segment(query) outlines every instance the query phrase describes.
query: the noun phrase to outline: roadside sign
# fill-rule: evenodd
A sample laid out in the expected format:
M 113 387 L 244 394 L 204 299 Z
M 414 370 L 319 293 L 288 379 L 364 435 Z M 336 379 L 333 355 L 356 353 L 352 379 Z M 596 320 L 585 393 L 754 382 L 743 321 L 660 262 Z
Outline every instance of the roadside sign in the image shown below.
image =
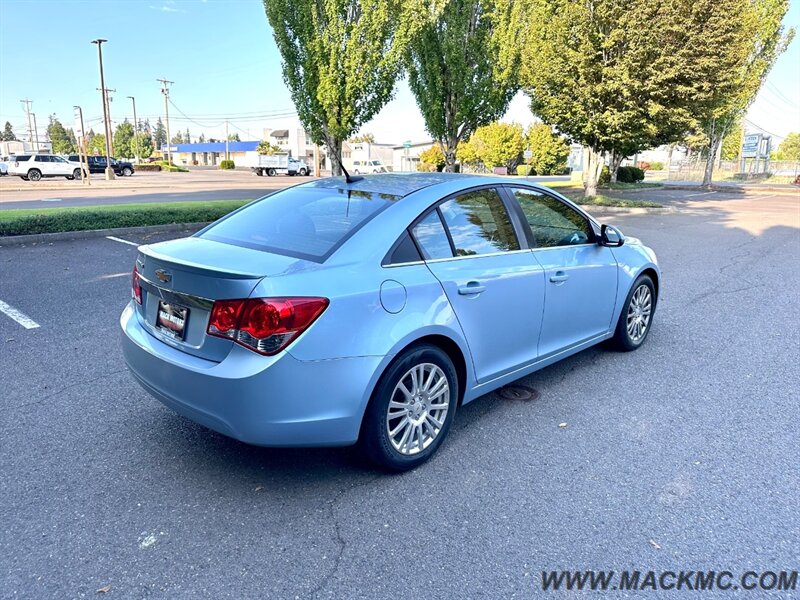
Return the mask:
M 403 147 L 407 149 L 411 147 L 411 145 L 412 145 L 410 140 L 408 140 L 403 142 Z
M 531 159 L 532 157 L 532 151 L 528 149 L 523 152 L 524 159 L 527 160 Z
M 750 134 L 744 136 L 743 139 L 741 154 L 742 158 L 756 158 L 759 154 L 759 150 L 762 134 Z

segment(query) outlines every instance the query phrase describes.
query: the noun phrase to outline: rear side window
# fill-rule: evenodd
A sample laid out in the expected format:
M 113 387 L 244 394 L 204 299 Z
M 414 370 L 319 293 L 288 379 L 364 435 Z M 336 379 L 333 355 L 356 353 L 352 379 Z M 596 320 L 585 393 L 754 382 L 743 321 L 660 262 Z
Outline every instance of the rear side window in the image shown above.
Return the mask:
M 28 161 L 31 157 L 31 155 L 13 155 L 9 157 L 9 161 L 21 162 Z
M 520 245 L 513 226 L 505 207 L 497 191 L 490 188 L 465 193 L 440 205 L 440 210 L 453 242 L 457 256 L 468 256 L 520 250 Z
M 35 158 L 35 162 L 51 162 L 50 157 L 50 156 L 41 155 L 37 155 Z
M 199 237 L 250 248 L 322 262 L 363 225 L 398 198 L 394 195 L 334 188 L 300 186 L 281 191 L 263 199 L 231 215 L 206 229 Z

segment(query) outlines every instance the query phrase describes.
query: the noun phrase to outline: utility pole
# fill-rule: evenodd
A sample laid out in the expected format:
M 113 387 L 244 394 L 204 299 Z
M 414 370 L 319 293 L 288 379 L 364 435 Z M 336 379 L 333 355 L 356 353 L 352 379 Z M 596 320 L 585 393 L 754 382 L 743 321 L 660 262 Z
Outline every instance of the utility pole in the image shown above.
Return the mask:
M 39 146 L 38 129 L 36 122 L 36 117 L 35 113 L 30 113 L 30 114 L 33 118 L 33 123 L 35 139 L 35 145 L 36 151 L 38 154 L 39 150 Z
M 225 160 L 229 160 L 229 138 L 228 127 L 228 123 L 227 119 L 225 123 L 226 127 L 226 131 L 225 136 L 226 134 L 225 147 Z
M 30 106 L 32 101 L 26 98 L 26 99 L 19 101 L 25 105 L 25 111 L 27 116 L 28 124 L 29 144 L 33 142 L 33 128 L 31 123 L 31 119 Z
M 105 174 L 106 180 L 111 180 L 115 178 L 113 170 L 110 162 L 111 152 L 111 124 L 109 118 L 108 110 L 107 93 L 104 81 L 104 76 L 102 56 L 102 46 L 107 40 L 99 38 L 91 41 L 91 43 L 96 44 L 98 48 L 98 52 L 100 76 L 100 85 L 105 125 L 106 139 L 106 165 Z
M 73 107 L 75 111 L 77 111 L 75 128 L 79 134 L 77 137 L 79 157 L 79 163 L 81 166 L 81 182 L 90 185 L 88 160 L 85 130 L 82 109 L 81 107 L 77 105 Z M 85 169 L 84 166 L 84 160 L 85 162 Z
M 175 82 L 164 79 L 158 79 L 156 80 L 162 83 L 162 87 L 161 91 L 164 96 L 167 134 L 167 142 L 168 164 L 172 165 L 171 152 L 171 142 L 169 122 L 169 114 L 168 110 L 169 96 L 169 85 Z
M 136 110 L 135 99 L 132 95 L 127 97 L 132 100 L 133 107 L 134 121 L 134 133 L 135 155 L 136 163 L 138 164 L 140 160 L 139 151 L 138 138 L 137 140 L 138 130 L 138 122 L 136 114 Z

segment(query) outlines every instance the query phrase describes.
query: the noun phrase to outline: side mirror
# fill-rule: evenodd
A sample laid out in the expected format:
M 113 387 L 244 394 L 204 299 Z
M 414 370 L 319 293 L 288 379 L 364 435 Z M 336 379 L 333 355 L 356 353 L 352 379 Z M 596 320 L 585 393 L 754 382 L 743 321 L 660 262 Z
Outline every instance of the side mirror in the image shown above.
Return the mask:
M 618 247 L 624 244 L 625 239 L 621 231 L 614 227 L 609 225 L 603 224 L 601 227 L 600 242 L 599 240 L 600 245 L 610 247 Z

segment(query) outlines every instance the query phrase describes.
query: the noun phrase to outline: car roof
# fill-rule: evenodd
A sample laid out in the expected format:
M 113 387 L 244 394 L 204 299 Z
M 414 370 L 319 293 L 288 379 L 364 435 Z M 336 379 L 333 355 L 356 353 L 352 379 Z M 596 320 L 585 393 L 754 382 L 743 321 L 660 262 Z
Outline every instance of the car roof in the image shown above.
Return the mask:
M 328 189 L 337 189 L 358 191 L 387 194 L 402 197 L 431 186 L 449 182 L 473 180 L 478 178 L 478 176 L 449 173 L 384 173 L 379 174 L 359 176 L 357 180 L 348 184 L 343 177 L 333 177 L 316 180 L 302 184 L 305 187 L 310 187 Z M 480 179 L 491 183 L 491 178 L 480 177 Z

